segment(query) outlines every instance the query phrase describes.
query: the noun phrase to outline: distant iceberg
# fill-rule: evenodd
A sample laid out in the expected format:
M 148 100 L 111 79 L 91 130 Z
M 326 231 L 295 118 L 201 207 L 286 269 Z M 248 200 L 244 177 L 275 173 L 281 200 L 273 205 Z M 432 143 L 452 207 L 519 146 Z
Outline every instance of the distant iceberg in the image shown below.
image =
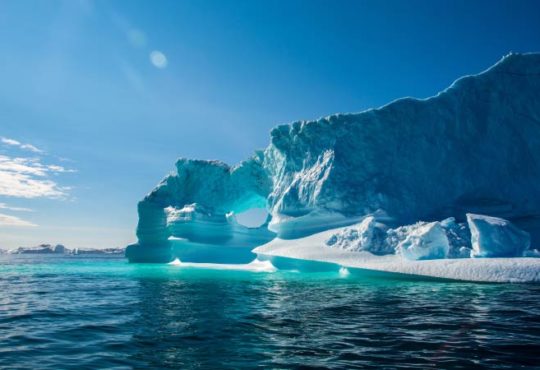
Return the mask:
M 0 254 L 2 253 L 15 254 L 55 254 L 86 255 L 120 255 L 125 254 L 125 248 L 78 248 L 70 249 L 60 244 L 54 246 L 50 244 L 41 244 L 34 247 L 21 247 L 14 249 L 6 251 L 0 250 Z
M 138 243 L 127 247 L 126 256 L 133 262 L 169 262 L 177 258 L 184 263 L 247 263 L 254 259 L 253 248 L 280 240 L 293 248 L 308 236 L 334 229 L 318 248 L 327 253 L 367 253 L 375 258 L 401 258 L 415 263 L 440 264 L 439 260 L 461 260 L 455 267 L 470 263 L 483 267 L 487 262 L 469 262 L 484 257 L 503 257 L 536 256 L 540 240 L 540 53 L 508 55 L 483 73 L 461 78 L 436 96 L 426 99 L 403 98 L 377 109 L 351 114 L 339 114 L 313 121 L 301 121 L 277 127 L 271 131 L 271 143 L 265 150 L 256 152 L 253 157 L 233 167 L 218 161 L 179 159 L 176 164 L 176 171 L 167 177 L 139 203 Z M 253 208 L 265 208 L 268 213 L 267 222 L 256 229 L 238 224 L 236 214 Z M 531 266 L 540 271 L 540 260 L 527 258 Z
M 64 254 L 69 253 L 69 249 L 67 249 L 64 245 L 58 244 L 54 246 L 50 244 L 42 244 L 32 247 L 21 247 L 14 249 L 8 251 L 8 253 L 13 254 Z

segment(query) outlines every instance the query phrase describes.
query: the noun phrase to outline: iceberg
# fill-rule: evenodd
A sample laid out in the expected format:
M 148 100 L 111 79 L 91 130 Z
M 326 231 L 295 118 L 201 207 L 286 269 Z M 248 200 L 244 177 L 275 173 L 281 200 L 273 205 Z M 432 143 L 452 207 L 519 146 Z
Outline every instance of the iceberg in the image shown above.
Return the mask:
M 125 253 L 125 248 L 119 248 L 112 247 L 108 248 L 104 248 L 100 249 L 94 248 L 75 248 L 71 250 L 70 251 L 71 254 L 76 255 L 112 255 L 110 256 L 117 255 L 124 255 Z
M 521 257 L 529 249 L 530 243 L 530 237 L 529 233 L 519 229 L 506 220 L 499 218 L 473 214 L 467 214 L 467 219 L 472 235 L 472 246 L 471 257 Z
M 386 241 L 387 234 L 386 231 L 387 227 L 383 224 L 376 221 L 375 217 L 369 216 L 359 223 L 357 227 L 348 227 L 341 230 L 341 232 L 334 234 L 326 241 L 326 244 L 331 247 L 349 251 L 368 251 L 376 255 L 384 255 L 394 252 L 390 245 Z
M 413 226 L 412 230 L 408 232 L 404 240 L 397 245 L 397 252 L 406 258 L 412 260 L 439 259 L 447 257 L 449 249 L 449 243 L 445 232 L 439 222 L 430 222 L 432 223 L 418 224 Z
M 54 246 L 50 244 L 41 244 L 34 247 L 20 247 L 16 249 L 10 250 L 9 249 L 8 253 L 13 254 L 66 254 L 70 252 L 64 245 L 58 244 Z
M 540 146 L 540 53 L 517 54 L 506 55 L 493 66 L 480 74 L 462 77 L 436 96 L 425 99 L 403 98 L 379 108 L 356 113 L 334 115 L 311 121 L 300 121 L 273 128 L 269 146 L 234 167 L 218 161 L 179 159 L 174 173 L 167 176 L 138 205 L 137 243 L 126 248 L 126 256 L 133 262 L 169 262 L 177 258 L 184 263 L 247 263 L 255 258 L 254 248 L 279 240 L 292 246 L 309 237 L 334 229 L 322 243 L 324 253 L 367 253 L 378 258 L 400 258 L 416 263 L 440 265 L 440 260 L 453 260 L 453 266 L 472 264 L 487 266 L 481 257 L 534 255 L 518 236 L 524 235 L 506 225 L 501 229 L 468 222 L 467 214 L 476 214 L 503 219 L 530 235 L 530 243 L 534 248 L 540 240 Z M 255 229 L 238 224 L 235 215 L 253 208 L 265 208 L 268 213 L 267 223 Z M 488 244 L 499 241 L 497 247 Z
M 80 255 L 120 255 L 120 256 L 125 254 L 125 248 L 104 248 L 100 249 L 96 248 L 76 248 L 70 249 L 60 243 L 54 246 L 50 244 L 41 244 L 34 247 L 21 247 L 5 251 L 0 249 L 0 254 L 4 253 L 13 254 L 45 254 Z

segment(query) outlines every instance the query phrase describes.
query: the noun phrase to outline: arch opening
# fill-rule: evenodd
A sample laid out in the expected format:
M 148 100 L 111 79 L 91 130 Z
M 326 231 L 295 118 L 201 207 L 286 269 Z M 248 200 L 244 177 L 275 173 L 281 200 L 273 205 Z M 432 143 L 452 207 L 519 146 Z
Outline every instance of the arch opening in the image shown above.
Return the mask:
M 269 214 L 265 208 L 259 207 L 251 208 L 245 211 L 235 214 L 236 220 L 240 225 L 250 228 L 257 228 L 262 226 L 268 221 Z

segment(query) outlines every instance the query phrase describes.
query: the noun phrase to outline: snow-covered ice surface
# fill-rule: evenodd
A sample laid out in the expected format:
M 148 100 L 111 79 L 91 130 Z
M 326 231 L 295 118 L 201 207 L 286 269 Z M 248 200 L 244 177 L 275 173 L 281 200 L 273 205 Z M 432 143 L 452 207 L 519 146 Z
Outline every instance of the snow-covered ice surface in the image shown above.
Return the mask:
M 481 282 L 540 282 L 540 258 L 474 258 L 423 260 L 419 261 L 409 260 L 398 254 L 379 256 L 374 255 L 368 252 L 353 252 L 329 247 L 325 244 L 327 240 L 340 229 L 326 231 L 295 240 L 286 240 L 278 238 L 253 250 L 258 254 L 260 259 L 266 258 L 271 260 L 276 257 L 330 263 L 343 267 L 429 277 L 458 280 Z

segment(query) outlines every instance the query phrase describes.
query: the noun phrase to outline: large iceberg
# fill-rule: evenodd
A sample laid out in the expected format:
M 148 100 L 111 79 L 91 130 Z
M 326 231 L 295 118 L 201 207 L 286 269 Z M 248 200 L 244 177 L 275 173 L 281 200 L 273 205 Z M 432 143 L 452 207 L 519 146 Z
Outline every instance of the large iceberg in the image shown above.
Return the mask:
M 460 78 L 444 91 L 428 99 L 403 98 L 377 109 L 351 114 L 339 114 L 313 121 L 300 121 L 272 129 L 270 146 L 233 168 L 221 162 L 181 159 L 176 163 L 176 171 L 167 177 L 139 203 L 138 243 L 128 247 L 126 254 L 131 261 L 170 261 L 175 258 L 188 262 L 246 262 L 253 258 L 252 249 L 276 238 L 287 240 L 302 238 L 326 230 L 357 224 L 370 215 L 377 215 L 386 232 L 423 221 L 423 227 L 409 230 L 397 251 L 412 258 L 463 257 L 473 249 L 473 257 L 490 256 L 477 252 L 478 248 L 470 239 L 470 233 L 479 231 L 466 226 L 466 214 L 471 213 L 506 219 L 529 234 L 532 247 L 540 242 L 540 111 L 540 53 L 507 55 L 491 68 L 477 75 Z M 236 222 L 235 215 L 248 209 L 261 207 L 268 211 L 268 222 L 258 228 L 249 228 Z M 354 246 L 344 247 L 386 253 L 385 246 L 369 246 L 367 240 L 379 238 L 379 229 L 365 223 Z M 426 237 L 432 238 L 430 245 L 438 245 L 437 252 L 425 246 Z

